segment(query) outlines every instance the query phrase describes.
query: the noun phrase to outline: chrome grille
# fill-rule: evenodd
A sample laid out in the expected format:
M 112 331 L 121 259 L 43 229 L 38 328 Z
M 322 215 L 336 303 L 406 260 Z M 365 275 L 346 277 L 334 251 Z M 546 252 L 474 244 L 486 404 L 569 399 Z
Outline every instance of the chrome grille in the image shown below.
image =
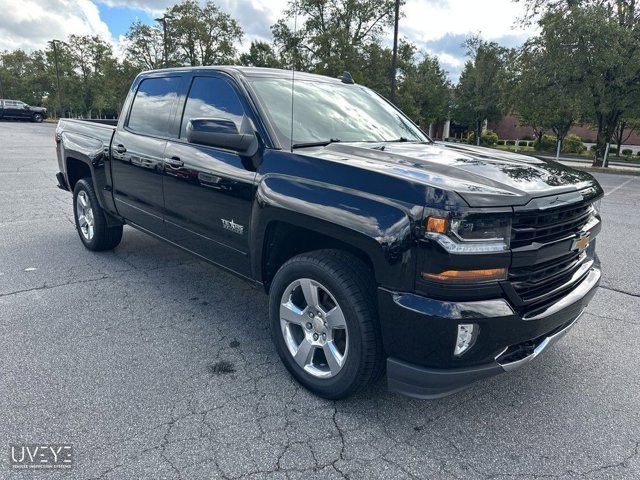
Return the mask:
M 577 232 L 588 222 L 591 212 L 591 203 L 581 203 L 580 204 L 555 208 L 553 209 L 522 212 L 518 212 L 514 217 L 511 238 L 511 247 L 516 248 L 536 243 L 547 243 L 569 237 Z
M 532 303 L 546 297 L 550 294 L 559 294 L 571 287 L 582 277 L 574 278 L 581 268 L 585 269 L 591 263 L 586 252 L 572 252 L 565 256 L 533 266 L 511 269 L 509 273 L 509 280 L 515 292 L 524 303 Z

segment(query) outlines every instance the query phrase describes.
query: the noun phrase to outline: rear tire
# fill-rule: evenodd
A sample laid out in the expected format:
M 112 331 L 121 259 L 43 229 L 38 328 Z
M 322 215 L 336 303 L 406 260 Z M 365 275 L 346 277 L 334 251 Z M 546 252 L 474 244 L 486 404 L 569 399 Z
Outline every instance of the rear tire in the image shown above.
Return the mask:
M 99 204 L 92 183 L 91 178 L 85 178 L 77 181 L 73 194 L 73 206 L 76 228 L 81 240 L 86 248 L 93 251 L 102 251 L 114 249 L 121 242 L 123 230 L 122 224 L 110 227 L 107 222 L 105 213 Z
M 375 295 L 375 284 L 371 270 L 358 258 L 345 252 L 337 250 L 319 250 L 296 256 L 287 261 L 276 273 L 270 289 L 270 320 L 272 337 L 279 355 L 287 369 L 298 382 L 317 395 L 329 399 L 339 399 L 347 397 L 363 389 L 378 378 L 383 371 L 384 359 Z M 314 302 L 307 302 L 307 297 L 316 298 Z M 340 320 L 336 321 L 336 312 L 340 312 Z

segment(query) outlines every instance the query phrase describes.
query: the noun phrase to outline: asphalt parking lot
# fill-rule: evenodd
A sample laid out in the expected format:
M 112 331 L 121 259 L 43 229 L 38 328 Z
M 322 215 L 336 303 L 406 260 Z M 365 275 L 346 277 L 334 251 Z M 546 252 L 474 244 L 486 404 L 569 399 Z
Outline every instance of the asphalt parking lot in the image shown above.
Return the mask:
M 267 297 L 226 273 L 128 227 L 121 245 L 112 252 L 95 254 L 82 248 L 73 224 L 71 195 L 56 188 L 53 124 L 1 123 L 0 131 L 0 478 L 198 479 L 203 478 L 384 478 L 640 478 L 640 176 L 596 175 L 607 193 L 602 204 L 605 227 L 597 241 L 604 272 L 603 284 L 582 319 L 561 343 L 518 372 L 493 378 L 456 395 L 436 401 L 418 401 L 387 393 L 384 380 L 357 397 L 337 402 L 318 399 L 292 381 L 273 349 L 267 326 Z M 17 471 L 9 469 L 9 444 L 72 443 L 75 463 L 71 471 Z

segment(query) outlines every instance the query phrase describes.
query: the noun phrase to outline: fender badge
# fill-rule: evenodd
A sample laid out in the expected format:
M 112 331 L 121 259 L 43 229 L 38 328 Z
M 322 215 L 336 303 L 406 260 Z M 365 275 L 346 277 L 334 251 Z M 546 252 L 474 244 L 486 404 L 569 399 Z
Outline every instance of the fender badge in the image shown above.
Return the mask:
M 244 226 L 241 225 L 234 222 L 234 220 L 229 220 L 221 218 L 223 228 L 232 231 L 232 232 L 237 234 L 242 235 L 244 231 Z

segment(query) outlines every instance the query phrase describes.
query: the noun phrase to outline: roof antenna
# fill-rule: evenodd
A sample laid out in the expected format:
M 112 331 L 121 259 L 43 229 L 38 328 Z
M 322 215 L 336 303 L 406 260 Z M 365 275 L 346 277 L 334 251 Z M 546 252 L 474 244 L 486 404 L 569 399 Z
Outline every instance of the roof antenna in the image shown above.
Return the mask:
M 293 152 L 294 136 L 294 95 L 295 73 L 295 61 L 298 48 L 297 37 L 297 26 L 298 6 L 298 2 L 299 1 L 295 0 L 294 5 L 294 38 L 296 38 L 296 42 L 294 45 L 294 54 L 292 59 L 291 72 L 292 73 L 291 80 L 291 131 L 290 129 L 291 150 L 289 151 Z
M 340 79 L 342 83 L 349 84 L 353 84 L 355 83 L 349 71 L 344 71 L 341 77 L 337 77 Z

